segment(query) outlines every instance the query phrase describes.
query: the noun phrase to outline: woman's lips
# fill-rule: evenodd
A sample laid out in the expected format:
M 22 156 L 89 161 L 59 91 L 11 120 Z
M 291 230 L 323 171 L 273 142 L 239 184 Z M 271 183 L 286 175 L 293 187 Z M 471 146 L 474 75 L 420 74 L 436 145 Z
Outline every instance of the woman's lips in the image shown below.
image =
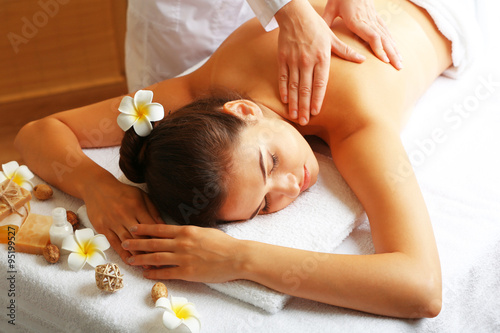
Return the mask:
M 300 192 L 302 192 L 306 190 L 309 186 L 311 178 L 310 179 L 310 174 L 308 170 L 304 164 L 304 177 L 302 187 L 301 186 Z

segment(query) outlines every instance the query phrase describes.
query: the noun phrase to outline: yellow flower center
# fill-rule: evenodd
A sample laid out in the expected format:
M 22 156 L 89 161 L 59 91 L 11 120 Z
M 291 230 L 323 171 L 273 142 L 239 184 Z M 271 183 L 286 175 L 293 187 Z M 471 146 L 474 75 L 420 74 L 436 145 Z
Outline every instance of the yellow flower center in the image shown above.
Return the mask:
M 82 244 L 81 243 L 79 249 L 79 253 L 84 256 L 93 256 L 91 255 L 95 252 L 96 248 L 95 244 L 90 240 L 89 240 Z
M 15 172 L 12 177 L 12 181 L 19 185 L 19 187 L 20 185 L 21 187 L 24 182 L 24 181 L 23 177 L 20 176 L 16 173 L 18 172 Z
M 177 317 L 180 319 L 187 319 L 193 316 L 193 314 L 190 308 L 191 307 L 184 306 L 187 304 L 183 304 L 183 305 L 172 307 L 172 309 Z
M 142 118 L 147 116 L 147 110 L 145 107 L 144 109 L 142 105 L 138 107 L 136 111 L 137 111 L 137 120 L 141 120 Z

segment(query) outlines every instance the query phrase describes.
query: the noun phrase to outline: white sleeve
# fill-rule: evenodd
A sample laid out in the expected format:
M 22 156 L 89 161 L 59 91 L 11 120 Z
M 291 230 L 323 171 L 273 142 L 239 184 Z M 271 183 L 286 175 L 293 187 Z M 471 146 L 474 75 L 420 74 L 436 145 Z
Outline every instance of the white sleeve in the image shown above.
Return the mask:
M 248 3 L 266 31 L 270 31 L 278 27 L 278 25 L 274 17 L 275 13 L 292 0 L 247 0 Z

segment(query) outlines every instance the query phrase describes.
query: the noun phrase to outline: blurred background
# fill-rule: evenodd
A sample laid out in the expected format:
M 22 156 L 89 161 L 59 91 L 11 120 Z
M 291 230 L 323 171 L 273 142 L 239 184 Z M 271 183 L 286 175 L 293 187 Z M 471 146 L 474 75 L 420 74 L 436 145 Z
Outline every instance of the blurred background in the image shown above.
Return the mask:
M 125 37 L 127 0 L 0 0 L 0 164 L 15 160 L 22 164 L 22 160 L 13 146 L 15 135 L 23 125 L 32 120 L 41 118 L 53 113 L 78 107 L 127 93 L 124 65 L 124 41 Z

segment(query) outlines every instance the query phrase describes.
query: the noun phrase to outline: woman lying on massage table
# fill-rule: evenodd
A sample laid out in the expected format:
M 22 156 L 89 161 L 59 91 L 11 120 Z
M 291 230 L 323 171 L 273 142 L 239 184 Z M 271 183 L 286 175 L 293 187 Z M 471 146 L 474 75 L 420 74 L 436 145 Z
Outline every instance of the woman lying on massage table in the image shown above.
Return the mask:
M 377 59 L 366 44 L 357 38 L 338 20 L 333 28 L 339 37 L 368 58 L 361 65 L 332 57 L 330 80 L 322 110 L 304 128 L 288 119 L 287 107 L 280 100 L 277 81 L 276 45 L 278 32 L 265 33 L 256 20 L 249 21 L 229 37 L 204 66 L 191 74 L 159 83 L 148 88 L 154 92 L 154 101 L 162 104 L 169 115 L 156 123 L 150 135 L 140 138 L 132 127 L 125 134 L 116 123 L 121 97 L 58 114 L 27 124 L 18 134 L 16 144 L 27 164 L 44 179 L 66 192 L 85 201 L 90 219 L 97 231 L 105 234 L 123 259 L 133 265 L 157 267 L 144 270 L 144 276 L 151 279 L 179 279 L 204 282 L 221 282 L 238 279 L 249 279 L 284 293 L 344 307 L 395 317 L 433 317 L 441 310 L 441 276 L 439 259 L 432 228 L 423 198 L 401 142 L 399 133 L 412 106 L 436 77 L 451 65 L 451 44 L 439 33 L 428 13 L 407 1 L 376 0 L 377 10 L 398 8 L 387 22 L 405 63 L 405 68 L 399 71 Z M 321 266 L 298 285 L 291 285 L 282 278 L 284 273 L 314 254 L 306 251 L 235 239 L 217 229 L 163 224 L 158 211 L 162 209 L 179 222 L 208 226 L 223 222 L 247 220 L 258 214 L 275 212 L 285 207 L 316 181 L 319 169 L 315 156 L 302 135 L 316 135 L 329 144 L 335 164 L 364 207 L 370 222 L 375 254 L 358 256 L 330 254 Z M 120 165 L 129 180 L 148 183 L 149 197 L 137 188 L 123 184 L 84 155 L 81 148 L 113 146 L 122 143 Z M 229 92 L 226 97 L 219 92 L 229 90 L 248 98 L 242 99 Z M 315 8 L 321 12 L 324 1 L 313 1 Z

